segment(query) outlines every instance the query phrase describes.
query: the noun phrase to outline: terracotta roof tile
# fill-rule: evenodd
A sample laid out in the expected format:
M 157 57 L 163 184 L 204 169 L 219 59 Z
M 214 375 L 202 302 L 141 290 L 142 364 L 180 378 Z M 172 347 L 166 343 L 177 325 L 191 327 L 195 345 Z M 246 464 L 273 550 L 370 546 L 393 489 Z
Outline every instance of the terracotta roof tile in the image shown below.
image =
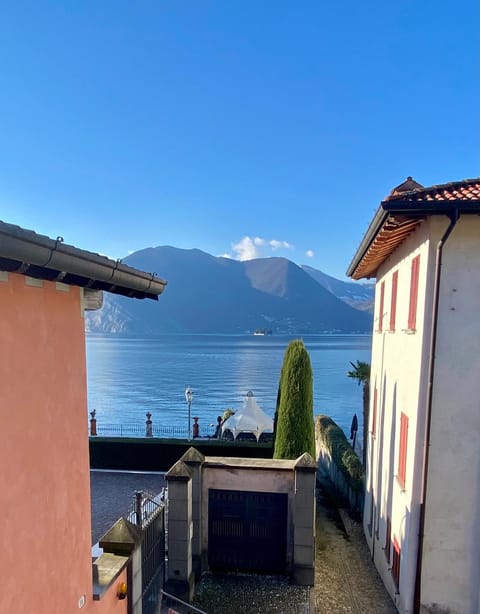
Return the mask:
M 386 201 L 400 200 L 413 202 L 444 201 L 460 200 L 464 201 L 480 199 L 480 178 L 469 179 L 426 187 L 421 186 L 410 190 L 404 190 L 398 189 L 409 182 L 417 183 L 410 177 L 405 182 L 393 190 L 391 194 L 387 197 Z
M 425 187 L 409 177 L 406 181 L 394 188 L 387 198 L 382 202 L 361 244 L 356 253 L 347 273 L 355 279 L 374 277 L 379 267 L 406 238 L 426 217 L 437 214 L 436 207 L 438 203 L 438 214 L 445 214 L 450 202 L 456 208 L 460 208 L 467 213 L 478 213 L 480 209 L 480 178 L 470 179 Z
M 409 175 L 406 180 L 392 190 L 388 198 L 392 198 L 403 194 L 409 192 L 419 189 L 423 189 L 424 187 L 423 185 L 417 182 Z

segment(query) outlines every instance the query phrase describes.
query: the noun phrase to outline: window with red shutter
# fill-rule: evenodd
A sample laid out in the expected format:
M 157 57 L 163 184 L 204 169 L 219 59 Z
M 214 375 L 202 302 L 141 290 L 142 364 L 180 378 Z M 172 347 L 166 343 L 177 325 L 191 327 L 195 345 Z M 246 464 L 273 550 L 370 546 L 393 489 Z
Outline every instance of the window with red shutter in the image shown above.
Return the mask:
M 409 304 L 408 327 L 409 330 L 415 330 L 416 328 L 417 305 L 418 295 L 419 274 L 420 258 L 420 254 L 412 260 L 411 267 L 410 293 Z
M 383 325 L 384 305 L 385 283 L 384 280 L 381 284 L 380 289 L 380 302 L 379 306 L 378 325 L 378 330 L 380 333 L 383 329 Z
M 377 387 L 375 387 L 374 390 L 373 400 L 372 415 L 372 436 L 375 437 L 376 435 L 377 410 Z
M 400 434 L 399 449 L 398 472 L 397 477 L 401 487 L 405 489 L 406 473 L 407 445 L 408 439 L 408 418 L 402 411 L 400 419 Z
M 391 301 L 390 314 L 390 331 L 395 331 L 396 317 L 397 292 L 398 282 L 398 271 L 393 272 L 392 281 Z
M 400 573 L 401 549 L 396 537 L 394 537 L 393 544 L 393 555 L 392 570 L 392 574 L 395 584 L 397 591 L 399 590 Z
M 386 527 L 385 549 L 385 555 L 388 563 L 390 562 L 391 550 L 391 519 L 387 516 Z

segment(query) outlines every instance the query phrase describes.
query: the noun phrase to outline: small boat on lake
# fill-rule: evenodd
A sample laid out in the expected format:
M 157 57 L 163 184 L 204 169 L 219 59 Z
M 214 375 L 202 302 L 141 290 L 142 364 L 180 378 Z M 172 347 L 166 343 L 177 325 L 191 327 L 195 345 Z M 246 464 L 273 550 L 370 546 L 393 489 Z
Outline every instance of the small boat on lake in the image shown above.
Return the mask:
M 270 335 L 272 334 L 272 330 L 262 329 L 256 329 L 253 334 L 255 335 L 253 336 L 263 336 Z

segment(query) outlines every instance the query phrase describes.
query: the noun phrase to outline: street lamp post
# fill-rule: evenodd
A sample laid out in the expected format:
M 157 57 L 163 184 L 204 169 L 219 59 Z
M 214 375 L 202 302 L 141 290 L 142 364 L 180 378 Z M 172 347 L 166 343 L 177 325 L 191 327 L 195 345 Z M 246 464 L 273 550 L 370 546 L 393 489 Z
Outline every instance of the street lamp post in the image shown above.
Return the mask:
M 191 438 L 191 406 L 193 398 L 193 392 L 190 387 L 191 386 L 188 386 L 185 391 L 185 396 L 186 402 L 188 406 L 188 439 L 190 442 Z

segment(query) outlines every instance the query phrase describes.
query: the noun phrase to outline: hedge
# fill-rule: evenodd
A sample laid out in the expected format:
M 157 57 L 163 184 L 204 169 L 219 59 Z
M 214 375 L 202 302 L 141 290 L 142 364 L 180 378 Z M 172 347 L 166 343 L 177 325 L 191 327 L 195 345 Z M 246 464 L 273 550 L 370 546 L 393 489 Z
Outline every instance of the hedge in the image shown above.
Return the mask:
M 353 490 L 358 491 L 364 490 L 364 469 L 360 460 L 353 450 L 342 429 L 330 418 L 324 415 L 319 415 L 316 420 L 316 425 L 317 435 L 323 443 L 330 454 L 337 467 L 342 473 Z
M 203 454 L 209 456 L 241 457 L 254 458 L 272 458 L 273 451 L 271 443 L 230 442 L 222 440 L 210 439 L 195 439 L 191 441 L 176 439 L 144 438 L 123 438 L 94 436 L 89 438 L 90 458 L 90 468 L 101 469 L 167 471 L 190 447 L 194 447 Z

